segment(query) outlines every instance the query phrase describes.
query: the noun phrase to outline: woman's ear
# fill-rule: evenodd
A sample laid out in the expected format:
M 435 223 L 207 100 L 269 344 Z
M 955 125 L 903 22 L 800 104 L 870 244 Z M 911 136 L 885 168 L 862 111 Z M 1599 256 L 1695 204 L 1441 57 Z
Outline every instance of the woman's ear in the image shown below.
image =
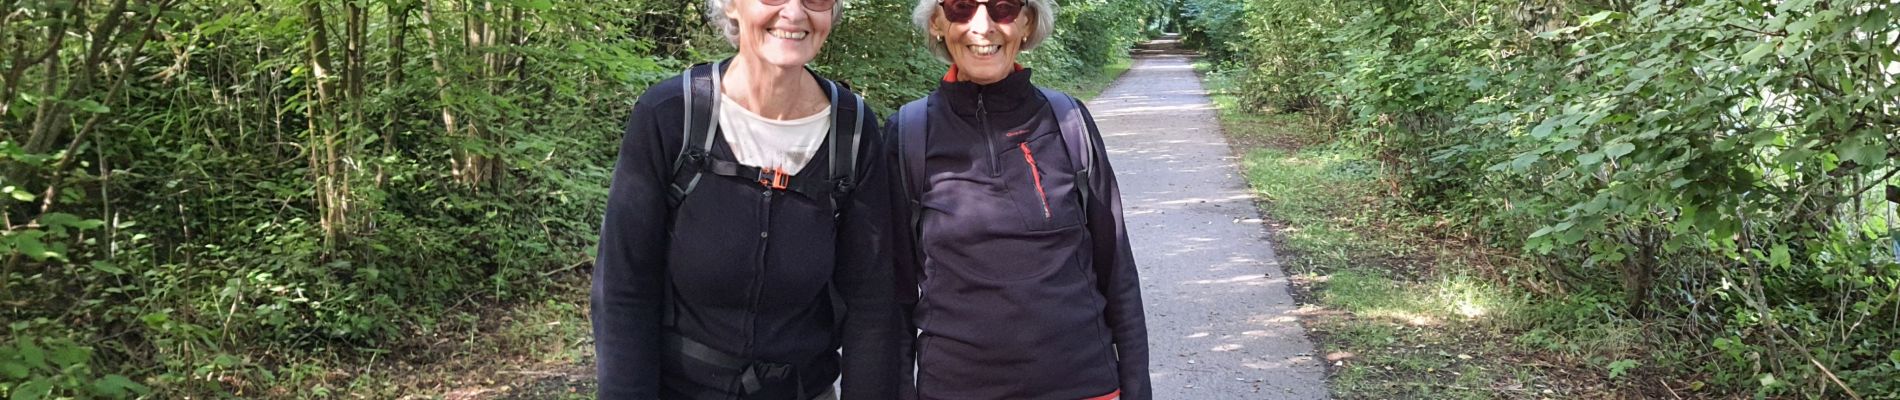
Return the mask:
M 946 22 L 939 12 L 933 16 L 927 32 L 932 39 L 939 41 L 943 41 L 946 29 L 943 26 Z

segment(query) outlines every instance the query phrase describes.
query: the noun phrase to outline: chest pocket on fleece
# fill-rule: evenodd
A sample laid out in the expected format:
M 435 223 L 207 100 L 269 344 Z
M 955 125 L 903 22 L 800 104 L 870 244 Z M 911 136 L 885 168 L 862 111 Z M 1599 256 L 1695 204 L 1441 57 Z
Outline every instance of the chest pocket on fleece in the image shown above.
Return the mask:
M 1002 178 L 1014 207 L 1018 210 L 1023 229 L 1029 232 L 1042 232 L 1062 230 L 1081 225 L 1084 220 L 1074 188 L 1075 167 L 1069 158 L 1060 131 L 1054 129 L 1037 133 L 1024 141 L 1002 150 L 1001 162 L 1022 167 L 1007 169 Z

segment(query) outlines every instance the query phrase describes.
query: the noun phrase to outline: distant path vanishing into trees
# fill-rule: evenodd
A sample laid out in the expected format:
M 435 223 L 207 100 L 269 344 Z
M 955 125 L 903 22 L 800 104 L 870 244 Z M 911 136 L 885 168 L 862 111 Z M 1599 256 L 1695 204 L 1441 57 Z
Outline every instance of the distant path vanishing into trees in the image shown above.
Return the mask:
M 1149 332 L 1156 399 L 1326 399 L 1323 365 L 1293 312 L 1297 308 L 1259 212 L 1217 120 L 1217 111 L 1192 66 L 1192 54 L 1173 51 L 1174 39 L 1165 38 L 1137 49 L 1133 68 L 1088 105 L 1103 134 L 1122 192 L 1124 210 L 1140 270 Z

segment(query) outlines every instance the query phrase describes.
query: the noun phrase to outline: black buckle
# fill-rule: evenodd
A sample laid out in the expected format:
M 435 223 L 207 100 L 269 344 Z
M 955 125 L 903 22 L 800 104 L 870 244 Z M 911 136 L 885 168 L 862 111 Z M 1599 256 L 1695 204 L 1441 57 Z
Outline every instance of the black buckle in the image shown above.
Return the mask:
M 835 186 L 833 192 L 834 197 L 842 197 L 852 192 L 855 188 L 855 183 L 848 179 L 840 179 L 835 182 Z

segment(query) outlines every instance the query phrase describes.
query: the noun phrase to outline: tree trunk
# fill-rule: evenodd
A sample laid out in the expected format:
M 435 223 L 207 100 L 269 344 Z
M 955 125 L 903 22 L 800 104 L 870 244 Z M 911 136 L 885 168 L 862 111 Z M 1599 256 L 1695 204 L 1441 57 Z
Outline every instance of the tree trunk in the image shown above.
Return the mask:
M 311 141 L 308 160 L 313 174 L 320 218 L 319 219 L 326 243 L 334 244 L 339 232 L 344 230 L 346 204 L 339 189 L 347 182 L 339 182 L 340 172 L 337 165 L 336 136 L 337 120 L 333 106 L 333 97 L 331 85 L 333 60 L 329 47 L 328 26 L 320 4 L 317 0 L 306 0 L 303 5 L 303 12 L 310 30 L 310 35 L 308 51 L 316 93 L 315 99 L 306 108 L 308 131 Z
M 446 53 L 439 40 L 434 22 L 433 7 L 425 1 L 421 6 L 424 36 L 429 49 L 432 70 L 435 76 L 435 82 L 438 101 L 440 105 L 440 113 L 446 134 L 451 137 L 458 136 L 460 123 L 452 106 L 447 69 L 442 59 Z M 465 181 L 459 162 L 459 151 L 452 159 L 451 172 L 457 181 Z
M 126 13 L 126 0 L 116 0 L 101 23 L 89 32 L 92 39 L 83 61 L 79 66 L 77 77 L 58 98 L 64 100 L 81 99 L 93 92 L 93 83 L 99 74 L 105 56 L 120 39 L 118 33 Z M 48 152 L 71 125 L 66 120 L 71 111 L 64 101 L 41 102 L 40 117 L 36 121 L 33 133 L 26 142 L 24 149 L 30 154 Z M 85 26 L 86 15 L 82 6 L 75 6 L 75 22 L 81 27 Z M 57 79 L 59 75 L 49 75 L 49 82 Z

